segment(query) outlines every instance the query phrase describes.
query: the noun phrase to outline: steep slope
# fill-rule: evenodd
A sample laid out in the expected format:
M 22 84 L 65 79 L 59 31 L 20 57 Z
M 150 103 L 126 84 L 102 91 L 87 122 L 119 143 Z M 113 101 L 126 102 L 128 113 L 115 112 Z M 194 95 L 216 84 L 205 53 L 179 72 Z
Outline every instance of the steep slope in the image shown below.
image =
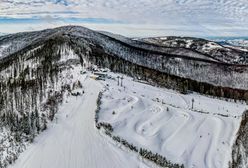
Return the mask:
M 218 50 L 217 55 L 213 55 L 199 52 L 200 51 L 179 47 L 165 47 L 157 45 L 154 45 L 118 36 L 108 35 L 95 32 L 85 28 L 69 26 L 67 27 L 63 27 L 51 30 L 47 30 L 40 32 L 33 32 L 29 35 L 27 34 L 3 36 L 0 43 L 4 44 L 2 51 L 2 56 L 6 55 L 6 51 L 12 52 L 17 51 L 28 45 L 26 42 L 19 46 L 20 36 L 27 36 L 24 40 L 32 44 L 43 43 L 47 40 L 57 37 L 65 39 L 72 45 L 74 50 L 80 55 L 81 47 L 86 46 L 95 54 L 94 48 L 113 57 L 122 59 L 141 66 L 161 72 L 167 75 L 173 75 L 182 78 L 186 78 L 200 82 L 208 83 L 212 85 L 238 89 L 248 89 L 247 80 L 247 65 L 244 65 L 242 60 L 245 60 L 247 52 L 242 52 L 242 53 L 226 48 L 221 48 L 224 52 Z M 18 46 L 14 45 L 6 46 L 11 41 L 17 41 Z M 194 44 L 198 46 L 202 48 L 201 44 Z M 223 58 L 219 59 L 218 54 Z M 78 47 L 79 51 L 76 51 Z M 91 53 L 86 54 L 90 55 Z
M 85 92 L 84 96 L 69 98 L 67 103 L 61 107 L 60 111 L 55 124 L 52 125 L 50 129 L 35 140 L 35 143 L 28 148 L 27 152 L 24 152 L 14 165 L 9 167 L 18 168 L 32 168 L 36 167 L 43 168 L 69 168 L 67 167 L 76 168 L 80 168 L 84 167 L 93 168 L 128 168 L 126 167 L 134 168 L 141 167 L 143 168 L 148 167 L 138 160 L 138 158 L 129 153 L 114 147 L 114 144 L 108 143 L 107 139 L 104 139 L 96 130 L 94 124 L 94 111 L 96 108 L 96 100 L 99 93 L 103 86 L 91 79 L 87 78 L 82 84 L 84 86 Z
M 38 32 L 28 32 L 22 33 L 12 34 L 1 36 L 0 37 L 0 48 L 2 48 L 2 50 L 0 50 L 0 60 L 2 56 L 3 57 L 4 57 L 14 53 L 24 48 L 37 42 L 41 40 L 47 39 L 53 35 L 53 34 L 58 32 L 58 30 L 51 29 L 47 29 L 49 30 L 46 30 Z
M 179 47 L 166 47 L 155 44 L 151 44 L 107 33 L 101 33 L 90 30 L 86 28 L 74 26 L 68 26 L 36 32 L 21 33 L 3 36 L 0 37 L 0 125 L 2 135 L 0 137 L 0 166 L 5 167 L 13 162 L 25 148 L 28 143 L 33 141 L 34 137 L 47 128 L 47 124 L 54 120 L 54 117 L 60 106 L 64 104 L 66 97 L 82 95 L 84 89 L 82 83 L 79 79 L 85 69 L 92 69 L 92 65 L 97 65 L 101 67 L 107 67 L 113 71 L 123 73 L 138 79 L 143 79 L 151 84 L 168 87 L 186 93 L 190 90 L 205 94 L 222 97 L 245 100 L 248 100 L 248 66 L 242 63 L 238 64 L 233 61 L 221 61 L 212 56 L 207 55 L 196 50 Z M 240 54 L 238 60 L 244 56 Z
M 19 52 L 0 63 L 0 103 L 1 127 L 3 135 L 0 138 L 1 142 L 0 147 L 2 149 L 0 152 L 0 165 L 4 167 L 12 163 L 25 148 L 26 144 L 33 141 L 35 136 L 47 128 L 47 123 L 54 120 L 54 116 L 58 109 L 59 104 L 63 102 L 64 97 L 67 95 L 73 95 L 73 90 L 78 89 L 82 89 L 76 94 L 81 94 L 83 89 L 78 77 L 82 68 L 79 57 L 70 49 L 70 47 L 58 40 L 54 40 L 53 42 L 47 42 L 46 44 L 38 46 L 32 49 Z

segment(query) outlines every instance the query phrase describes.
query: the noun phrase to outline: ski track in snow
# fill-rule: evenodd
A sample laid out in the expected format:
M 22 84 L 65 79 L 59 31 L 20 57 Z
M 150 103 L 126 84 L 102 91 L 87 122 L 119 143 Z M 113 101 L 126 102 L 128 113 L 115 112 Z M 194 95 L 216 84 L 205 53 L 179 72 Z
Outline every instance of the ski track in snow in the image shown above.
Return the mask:
M 234 141 L 235 135 L 239 127 L 240 117 L 245 109 L 246 105 L 218 100 L 195 94 L 183 95 L 174 91 L 165 89 L 158 88 L 135 82 L 126 77 L 124 81 L 125 88 L 118 86 L 116 81 L 108 80 L 102 84 L 108 84 L 108 88 L 104 94 L 100 115 L 100 121 L 110 123 L 114 128 L 114 133 L 134 144 L 139 147 L 145 148 L 157 153 L 161 154 L 171 161 L 178 163 L 182 163 L 188 168 L 196 167 L 197 168 L 219 168 L 228 167 L 228 162 L 231 156 L 231 148 Z M 192 111 L 191 106 L 191 101 L 194 97 L 194 110 L 208 112 L 208 114 Z M 215 114 L 230 115 L 229 117 L 225 117 Z M 111 113 L 115 111 L 114 115 Z
M 94 126 L 94 121 L 97 95 L 105 84 L 109 84 L 108 89 L 104 94 L 102 101 L 100 116 L 100 121 L 107 122 L 114 126 L 114 133 L 134 144 L 139 147 L 145 148 L 161 154 L 173 162 L 178 163 L 182 163 L 188 168 L 205 168 L 209 167 L 214 168 L 219 168 L 226 167 L 231 156 L 231 147 L 237 131 L 242 113 L 246 107 L 245 105 L 222 101 L 195 94 L 183 95 L 171 90 L 158 88 L 132 81 L 131 78 L 125 77 L 124 82 L 125 89 L 117 85 L 117 81 L 113 80 L 109 80 L 100 83 L 91 79 L 87 78 L 83 84 L 86 93 L 80 97 L 71 97 L 68 103 L 62 105 L 55 119 L 54 123 L 50 124 L 49 129 L 38 136 L 35 140 L 10 168 L 80 168 L 84 167 L 95 168 L 127 168 L 149 167 L 134 154 L 121 149 L 108 139 L 101 136 Z M 191 101 L 194 97 L 194 110 L 206 111 L 210 114 L 205 114 L 191 111 Z M 230 117 L 223 117 L 216 114 L 230 115 Z M 117 75 L 111 73 L 112 77 Z
M 138 157 L 128 153 L 118 148 L 113 144 L 109 143 L 107 139 L 101 136 L 95 128 L 94 121 L 97 96 L 102 87 L 100 84 L 90 79 L 87 79 L 84 85 L 86 92 L 84 96 L 76 98 L 71 98 L 68 104 L 64 104 L 57 115 L 57 120 L 55 123 L 51 124 L 48 130 L 44 132 L 36 138 L 34 143 L 29 146 L 25 152 L 21 154 L 21 155 L 14 165 L 11 165 L 10 168 L 128 168 L 146 167 L 146 165 L 139 161 Z

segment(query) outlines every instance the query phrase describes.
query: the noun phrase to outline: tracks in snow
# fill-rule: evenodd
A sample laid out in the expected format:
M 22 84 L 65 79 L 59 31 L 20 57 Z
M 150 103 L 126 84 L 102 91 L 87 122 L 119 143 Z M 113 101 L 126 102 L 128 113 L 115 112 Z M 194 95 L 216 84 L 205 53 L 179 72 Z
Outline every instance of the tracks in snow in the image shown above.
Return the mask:
M 144 84 L 136 83 L 130 80 L 125 91 L 112 82 L 108 81 L 109 90 L 106 91 L 103 96 L 103 103 L 101 109 L 99 121 L 110 123 L 114 128 L 114 134 L 118 135 L 136 146 L 148 149 L 154 153 L 158 153 L 175 163 L 182 163 L 187 167 L 207 167 L 220 168 L 227 167 L 231 154 L 231 150 L 233 139 L 238 128 L 239 119 L 231 116 L 226 117 L 215 115 L 215 111 L 222 113 L 226 113 L 226 108 L 232 107 L 228 112 L 236 111 L 237 104 L 234 104 L 197 95 L 181 95 L 168 90 L 155 88 L 151 86 L 145 86 Z M 190 110 L 192 97 L 197 104 L 195 108 L 201 110 L 210 110 L 209 114 L 202 113 Z M 243 107 L 237 107 L 241 112 Z M 112 114 L 111 111 L 116 111 L 116 114 Z M 219 108 L 217 110 L 213 107 Z
M 69 103 L 63 106 L 57 116 L 58 120 L 57 124 L 51 124 L 50 128 L 39 136 L 32 145 L 30 145 L 26 151 L 22 154 L 15 164 L 9 167 L 16 168 L 81 168 L 85 167 L 94 168 L 125 168 L 129 167 L 132 168 L 145 167 L 136 157 L 129 154 L 116 147 L 100 136 L 94 126 L 94 111 L 96 107 L 96 101 L 98 94 L 101 89 L 101 85 L 91 79 L 87 79 L 84 85 L 86 93 L 83 97 L 73 98 L 69 101 Z

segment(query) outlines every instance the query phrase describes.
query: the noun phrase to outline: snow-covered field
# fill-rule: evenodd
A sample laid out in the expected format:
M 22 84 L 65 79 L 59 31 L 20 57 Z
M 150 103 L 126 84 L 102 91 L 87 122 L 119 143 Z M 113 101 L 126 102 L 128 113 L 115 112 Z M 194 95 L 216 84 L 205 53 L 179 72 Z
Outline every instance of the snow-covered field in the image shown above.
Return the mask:
M 99 121 L 109 123 L 113 126 L 115 134 L 125 139 L 136 146 L 148 149 L 155 153 L 161 154 L 171 161 L 178 163 L 182 163 L 188 168 L 196 167 L 199 168 L 208 168 L 206 167 L 217 168 L 228 167 L 228 163 L 231 158 L 232 145 L 235 139 L 235 135 L 239 128 L 240 118 L 247 106 L 239 103 L 228 102 L 199 95 L 195 94 L 182 95 L 175 91 L 159 88 L 132 81 L 132 78 L 124 77 L 123 86 L 125 87 L 117 86 L 117 80 L 106 80 L 104 83 L 107 89 L 104 93 L 102 101 L 101 110 L 99 116 Z
M 122 149 L 116 147 L 114 143 L 109 143 L 108 139 L 101 136 L 94 125 L 94 121 L 96 105 L 96 101 L 98 94 L 103 86 L 94 80 L 87 78 L 83 84 L 86 93 L 83 96 L 67 98 L 66 104 L 61 107 L 54 123 L 49 126 L 49 129 L 36 138 L 33 144 L 29 146 L 25 152 L 21 154 L 20 158 L 16 162 L 15 164 L 9 167 L 16 168 L 128 168 L 148 167 L 138 160 L 140 159 L 135 155 L 127 152 Z
M 113 126 L 114 130 L 113 134 L 117 135 L 138 147 L 144 148 L 160 154 L 175 163 L 182 163 L 188 168 L 205 168 L 209 167 L 214 168 L 223 168 L 227 167 L 231 157 L 231 148 L 235 139 L 235 135 L 238 129 L 242 114 L 247 106 L 240 103 L 228 102 L 195 94 L 182 95 L 175 91 L 155 87 L 142 83 L 133 81 L 131 78 L 124 76 L 123 82 L 123 86 L 117 86 L 117 74 L 109 73 L 114 78 L 104 81 L 96 81 L 88 77 L 86 73 L 77 79 L 82 82 L 85 93 L 81 96 L 75 97 L 68 97 L 60 108 L 58 113 L 54 122 L 49 125 L 49 129 L 38 136 L 35 140 L 19 158 L 14 165 L 9 167 L 13 168 L 80 168 L 84 167 L 91 168 L 142 168 L 151 167 L 151 164 L 147 165 L 138 155 L 122 148 L 110 139 L 99 133 L 95 127 L 94 122 L 97 96 L 101 90 L 105 90 L 102 100 L 99 122 L 108 122 Z

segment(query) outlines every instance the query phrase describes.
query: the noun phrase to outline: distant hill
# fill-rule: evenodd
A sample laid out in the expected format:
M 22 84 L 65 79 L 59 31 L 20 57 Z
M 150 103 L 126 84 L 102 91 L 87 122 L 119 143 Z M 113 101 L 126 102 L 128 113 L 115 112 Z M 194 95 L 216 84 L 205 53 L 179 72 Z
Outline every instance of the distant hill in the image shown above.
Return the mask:
M 7 35 L 6 33 L 1 33 L 0 31 L 0 36 Z

